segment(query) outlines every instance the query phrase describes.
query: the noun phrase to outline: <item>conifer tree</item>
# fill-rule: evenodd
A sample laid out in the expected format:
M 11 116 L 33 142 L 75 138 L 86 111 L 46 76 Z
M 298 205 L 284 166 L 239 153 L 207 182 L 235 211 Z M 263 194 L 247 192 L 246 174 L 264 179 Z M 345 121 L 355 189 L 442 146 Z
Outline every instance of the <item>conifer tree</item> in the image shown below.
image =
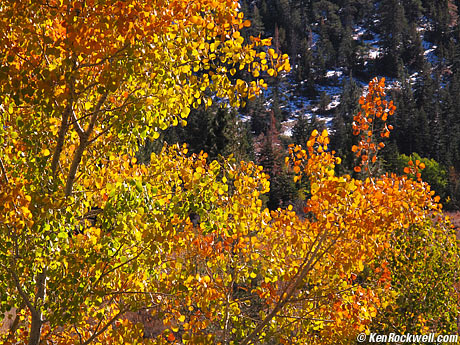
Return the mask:
M 293 200 L 294 192 L 292 181 L 292 177 L 287 174 L 284 165 L 284 151 L 279 136 L 279 132 L 277 128 L 277 123 L 273 111 L 269 112 L 270 120 L 270 125 L 266 134 L 261 134 L 258 139 L 258 143 L 256 146 L 258 164 L 264 167 L 264 171 L 270 176 L 270 190 L 268 194 L 267 207 L 272 210 L 273 210 L 286 205 Z
M 342 95 L 341 93 L 340 104 L 335 108 L 335 112 L 332 124 L 331 147 L 335 152 L 336 150 L 338 156 L 342 158 L 342 164 L 337 168 L 347 171 L 352 171 L 354 166 L 355 156 L 350 153 L 350 149 L 357 141 L 356 136 L 352 136 L 352 128 L 353 116 L 357 114 L 359 110 L 358 101 L 361 94 L 361 90 L 353 79 L 354 78 L 349 78 L 348 80 L 344 81 Z
M 380 15 L 379 29 L 382 39 L 382 46 L 384 53 L 382 60 L 382 66 L 385 72 L 392 76 L 397 77 L 397 71 L 398 61 L 403 52 L 406 41 L 406 35 L 408 28 L 405 16 L 404 8 L 399 0 L 383 0 L 380 4 L 379 17 Z
M 304 114 L 298 116 L 295 124 L 292 130 L 292 142 L 297 145 L 305 145 L 314 130 L 321 132 L 326 128 L 324 122 L 318 119 L 314 113 L 311 117 L 308 117 Z
M 248 102 L 246 106 L 245 111 L 250 118 L 250 127 L 252 134 L 256 137 L 262 133 L 266 133 L 269 127 L 270 123 L 269 115 L 266 108 L 265 103 L 266 99 L 262 96 L 254 100 Z
M 393 124 L 395 128 L 393 135 L 393 137 L 396 142 L 399 152 L 409 155 L 415 150 L 415 138 L 418 134 L 415 126 L 417 119 L 418 109 L 417 109 L 411 85 L 407 81 L 406 75 L 404 74 L 401 80 L 401 88 L 398 92 L 394 92 L 393 95 L 397 108 L 393 120 Z

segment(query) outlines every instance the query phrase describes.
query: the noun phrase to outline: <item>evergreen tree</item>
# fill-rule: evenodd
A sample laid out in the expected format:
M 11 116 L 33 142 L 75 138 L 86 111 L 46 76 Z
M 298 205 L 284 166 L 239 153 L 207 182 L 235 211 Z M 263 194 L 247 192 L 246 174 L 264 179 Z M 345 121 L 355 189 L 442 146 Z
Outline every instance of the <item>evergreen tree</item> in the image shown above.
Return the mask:
M 266 108 L 264 104 L 266 100 L 264 97 L 259 97 L 247 103 L 245 110 L 245 112 L 250 118 L 250 129 L 254 136 L 258 136 L 263 133 L 267 132 L 270 125 L 270 120 L 269 115 Z
M 382 38 L 381 44 L 384 51 L 384 54 L 381 60 L 381 66 L 383 71 L 390 76 L 397 77 L 398 65 L 400 65 L 400 61 L 406 41 L 406 34 L 408 30 L 408 26 L 405 16 L 404 8 L 399 0 L 382 0 L 380 4 L 380 9 L 379 13 L 380 19 L 378 28 Z
M 353 40 L 352 35 L 351 27 L 346 27 L 341 40 L 338 52 L 338 64 L 346 68 L 346 70 L 351 70 L 354 65 L 355 61 L 355 57 L 356 53 L 354 47 L 355 45 Z
M 250 123 L 241 121 L 236 110 L 237 109 L 232 109 L 230 119 L 223 131 L 224 138 L 228 138 L 228 141 L 223 150 L 222 155 L 227 156 L 233 154 L 234 158 L 238 161 L 244 160 L 245 161 L 250 161 L 254 160 L 254 150 L 252 137 L 249 124 Z
M 251 26 L 249 29 L 249 35 L 256 37 L 260 36 L 259 35 L 263 36 L 265 28 L 260 14 L 259 8 L 255 5 L 254 5 L 252 9 L 250 18 L 251 22 Z
M 459 161 L 459 151 L 460 139 L 459 135 L 460 131 L 460 123 L 454 100 L 453 99 L 450 90 L 446 88 L 442 88 L 440 98 L 441 112 L 443 120 L 442 123 L 442 127 L 440 135 L 443 139 L 443 144 L 442 159 L 438 162 L 442 162 L 445 166 L 453 166 L 455 161 Z
M 198 153 L 202 151 L 206 152 L 210 159 L 216 159 L 220 155 L 228 155 L 232 153 L 240 159 L 244 159 L 251 158 L 251 140 L 248 132 L 247 125 L 242 123 L 236 110 L 227 108 L 215 103 L 209 108 L 202 107 L 192 110 L 188 118 L 188 123 L 186 127 L 177 126 L 169 128 L 161 134 L 160 138 L 153 142 L 147 141 L 140 149 L 137 155 L 140 162 L 148 162 L 151 153 L 160 151 L 164 143 L 173 144 L 177 143 L 182 144 L 187 143 L 190 153 Z
M 329 94 L 325 91 L 323 91 L 322 93 L 321 91 L 318 107 L 319 105 L 319 111 L 323 114 L 325 114 L 327 112 L 329 104 L 330 104 L 331 100 L 331 98 Z
M 416 23 L 409 24 L 408 38 L 404 47 L 402 54 L 402 59 L 406 64 L 406 65 L 411 67 L 415 70 L 419 70 L 423 68 L 424 60 L 424 50 L 422 44 L 422 40 L 420 35 L 417 29 L 418 28 Z
M 314 113 L 309 119 L 305 114 L 303 114 L 298 116 L 295 124 L 292 130 L 292 140 L 294 144 L 304 146 L 310 137 L 311 133 L 316 129 L 321 133 L 326 127 L 323 121 L 319 120 Z
M 391 97 L 395 100 L 396 110 L 394 116 L 391 120 L 391 124 L 394 126 L 394 130 L 391 136 L 396 142 L 399 152 L 408 155 L 415 151 L 415 138 L 418 134 L 415 127 L 417 120 L 418 112 L 414 96 L 411 85 L 407 81 L 407 77 L 404 73 L 401 80 L 401 90 L 398 92 L 393 92 Z
M 361 95 L 361 90 L 353 79 L 350 78 L 344 82 L 343 89 L 340 99 L 340 104 L 335 108 L 335 112 L 332 124 L 331 145 L 331 149 L 337 152 L 337 155 L 342 158 L 342 164 L 337 167 L 342 172 L 349 172 L 353 170 L 355 158 L 354 154 L 351 152 L 351 148 L 357 141 L 357 137 L 352 135 L 352 127 L 353 117 L 359 112 L 359 98 Z
M 432 23 L 432 29 L 429 33 L 428 37 L 430 41 L 437 45 L 436 54 L 442 59 L 449 59 L 449 45 L 450 37 L 449 33 L 451 24 L 451 17 L 449 7 L 449 0 L 438 0 L 436 1 L 425 1 L 425 5 Z
M 422 5 L 422 1 L 420 0 L 402 0 L 402 5 L 403 5 L 407 20 L 409 25 L 414 24 L 418 24 L 423 14 L 424 9 Z
M 268 194 L 267 207 L 272 210 L 285 206 L 294 200 L 295 192 L 292 180 L 292 176 L 289 176 L 284 168 L 284 157 L 285 153 L 280 141 L 275 118 L 272 111 L 270 114 L 270 126 L 266 134 L 260 134 L 258 142 L 258 150 L 257 163 L 264 167 L 264 171 L 270 176 L 270 190 Z

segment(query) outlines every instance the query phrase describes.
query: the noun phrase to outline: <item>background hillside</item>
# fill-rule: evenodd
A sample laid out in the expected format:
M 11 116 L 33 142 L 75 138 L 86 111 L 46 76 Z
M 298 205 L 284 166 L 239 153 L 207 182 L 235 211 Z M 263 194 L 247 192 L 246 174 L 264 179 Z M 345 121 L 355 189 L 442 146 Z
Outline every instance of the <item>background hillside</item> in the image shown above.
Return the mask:
M 375 76 L 386 77 L 387 93 L 397 106 L 396 115 L 389 120 L 395 129 L 387 141 L 379 161 L 381 172 L 401 172 L 410 156 L 416 154 L 426 165 L 423 178 L 431 184 L 448 209 L 458 209 L 460 205 L 460 58 L 459 1 L 449 0 L 334 0 L 243 0 L 240 7 L 253 25 L 243 33 L 247 40 L 250 36 L 271 37 L 276 50 L 289 54 L 292 69 L 289 74 L 267 79 L 269 87 L 263 96 L 238 109 L 216 105 L 208 109 L 201 108 L 192 112 L 187 128 L 171 128 L 162 135 L 164 142 L 187 142 L 192 152 L 207 151 L 211 158 L 233 154 L 236 159 L 255 160 L 271 175 L 271 190 L 266 202 L 271 209 L 288 204 L 300 205 L 304 197 L 282 167 L 288 143 L 305 144 L 312 130 L 327 128 L 332 137 L 332 148 L 344 159 L 339 172 L 353 174 L 354 157 L 351 153 L 351 147 L 357 139 L 353 137 L 351 125 L 358 108 L 358 99 L 367 83 Z M 160 140 L 153 148 L 148 143 L 139 157 L 148 157 L 150 152 L 161 147 Z M 252 76 L 244 71 L 237 71 L 236 77 L 250 80 Z

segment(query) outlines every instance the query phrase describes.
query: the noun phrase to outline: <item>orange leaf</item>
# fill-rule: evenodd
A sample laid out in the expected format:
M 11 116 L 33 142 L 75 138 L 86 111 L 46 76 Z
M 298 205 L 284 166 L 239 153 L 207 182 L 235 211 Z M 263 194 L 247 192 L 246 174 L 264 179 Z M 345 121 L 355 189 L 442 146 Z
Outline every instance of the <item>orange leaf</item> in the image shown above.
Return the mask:
M 354 168 L 355 173 L 356 172 L 361 172 L 361 167 L 357 166 Z

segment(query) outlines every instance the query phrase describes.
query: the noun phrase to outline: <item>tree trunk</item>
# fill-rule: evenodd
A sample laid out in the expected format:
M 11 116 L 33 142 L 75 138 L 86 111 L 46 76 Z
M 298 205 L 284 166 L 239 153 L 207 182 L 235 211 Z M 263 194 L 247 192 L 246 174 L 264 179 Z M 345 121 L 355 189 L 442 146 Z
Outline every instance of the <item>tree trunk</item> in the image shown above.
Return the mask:
M 28 345 L 39 345 L 40 341 L 42 326 L 43 323 L 42 318 L 41 311 L 36 312 L 38 313 L 32 313 L 32 321 L 30 330 L 30 334 L 29 341 Z
M 43 304 L 45 297 L 45 291 L 46 271 L 44 268 L 43 271 L 38 274 L 36 282 L 37 287 L 37 291 L 34 302 L 34 307 L 31 311 L 32 321 L 30 331 L 29 341 L 28 345 L 39 345 L 41 336 L 42 327 L 43 325 L 42 312 L 41 308 Z

